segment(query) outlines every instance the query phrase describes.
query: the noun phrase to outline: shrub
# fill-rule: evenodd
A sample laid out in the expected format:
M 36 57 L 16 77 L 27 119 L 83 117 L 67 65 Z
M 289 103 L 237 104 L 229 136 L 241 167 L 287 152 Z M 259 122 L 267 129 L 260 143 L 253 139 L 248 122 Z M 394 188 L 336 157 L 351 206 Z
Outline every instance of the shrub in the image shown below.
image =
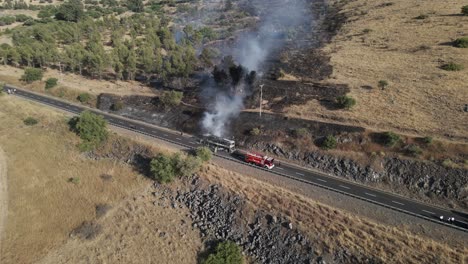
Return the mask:
M 365 35 L 366 34 L 372 32 L 372 29 L 367 28 L 362 31 Z
M 119 101 L 115 102 L 113 105 L 112 103 L 111 110 L 114 111 L 119 111 L 123 109 L 124 107 L 124 103 L 122 101 Z
M 176 175 L 180 177 L 186 177 L 191 176 L 191 175 L 199 170 L 202 164 L 202 160 L 197 157 L 191 156 L 187 156 L 185 157 L 177 153 L 172 156 L 172 164 Z
M 429 16 L 426 14 L 422 14 L 416 17 L 415 18 L 415 19 L 422 20 L 427 19 Z
M 28 83 L 32 83 L 32 82 L 41 80 L 43 76 L 43 72 L 41 69 L 29 67 L 27 68 L 26 68 L 20 80 Z
M 86 103 L 91 99 L 91 95 L 88 93 L 81 93 L 77 98 L 77 100 L 81 102 L 82 103 Z
M 411 145 L 407 146 L 406 150 L 408 154 L 408 155 L 416 157 L 422 154 L 422 151 L 418 146 L 414 145 Z
M 305 137 L 309 134 L 309 131 L 305 128 L 301 128 L 293 130 L 293 135 L 298 138 Z
M 151 175 L 153 179 L 161 183 L 166 183 L 170 182 L 174 179 L 175 175 L 174 165 L 173 164 L 173 160 L 169 157 L 162 154 L 159 154 L 158 156 L 151 161 L 150 166 Z
M 196 149 L 196 155 L 201 161 L 206 162 L 212 159 L 212 154 L 211 150 L 207 147 L 200 147 Z
M 56 78 L 48 78 L 45 83 L 45 89 L 47 90 L 52 88 L 56 86 L 58 82 L 58 79 Z
M 255 136 L 261 135 L 260 134 L 261 132 L 259 128 L 252 128 L 250 131 L 250 135 Z
M 388 147 L 392 147 L 396 145 L 400 140 L 400 136 L 392 132 L 384 132 L 382 135 L 382 141 L 384 145 Z
M 433 138 L 429 136 L 427 136 L 423 138 L 422 141 L 426 144 L 431 144 L 433 140 Z
M 80 149 L 84 151 L 90 150 L 94 148 L 100 144 L 108 138 L 107 123 L 102 116 L 97 115 L 89 111 L 85 111 L 80 114 L 79 118 L 71 119 L 69 123 L 71 127 L 80 137 L 83 141 L 80 145 Z
M 32 18 L 28 16 L 23 14 L 17 14 L 19 15 L 15 15 L 15 18 L 16 22 L 24 22 Z
M 383 90 L 390 84 L 385 80 L 380 80 L 378 83 L 378 87 L 382 89 Z
M 445 64 L 441 66 L 441 69 L 448 71 L 460 71 L 464 69 L 464 66 L 460 64 L 458 64 L 451 62 L 452 63 Z
M 72 177 L 68 179 L 68 182 L 70 182 L 74 184 L 79 184 L 80 182 L 80 178 L 76 177 Z
M 229 241 L 225 241 L 220 243 L 216 246 L 215 251 L 209 255 L 206 259 L 201 262 L 203 264 L 242 264 L 243 260 L 241 248 L 233 242 Z
M 327 149 L 327 150 L 336 148 L 337 144 L 337 142 L 336 138 L 332 135 L 328 135 L 327 138 L 326 136 L 322 142 L 321 146 L 323 149 Z
M 162 96 L 161 95 L 160 100 L 164 107 L 173 107 L 179 105 L 181 102 L 183 97 L 183 93 L 181 92 L 175 91 L 171 90 L 173 91 L 168 91 L 164 92 Z
M 36 125 L 38 122 L 39 121 L 34 118 L 30 117 L 29 117 L 25 119 L 24 118 L 23 122 L 25 125 L 30 126 Z
M 337 97 L 337 103 L 340 108 L 346 109 L 350 109 L 356 104 L 356 100 L 353 98 L 346 96 L 341 96 Z
M 445 159 L 442 163 L 443 166 L 449 168 L 454 168 L 458 167 L 456 163 L 449 159 Z
M 453 44 L 455 47 L 462 48 L 468 48 L 468 37 L 461 37 L 463 38 L 459 38 L 455 40 Z
M 468 5 L 464 6 L 463 6 L 461 10 L 461 12 L 463 15 L 467 15 L 468 17 Z

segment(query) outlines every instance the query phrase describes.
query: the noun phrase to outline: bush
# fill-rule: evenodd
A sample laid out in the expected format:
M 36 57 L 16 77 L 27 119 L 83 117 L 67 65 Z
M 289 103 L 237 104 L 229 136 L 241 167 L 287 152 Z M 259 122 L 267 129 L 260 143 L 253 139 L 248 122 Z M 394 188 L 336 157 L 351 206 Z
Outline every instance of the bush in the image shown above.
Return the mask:
M 91 95 L 88 93 L 81 93 L 77 98 L 77 100 L 81 102 L 82 103 L 86 103 L 91 99 Z
M 115 102 L 113 105 L 112 103 L 111 110 L 114 111 L 119 111 L 123 109 L 124 107 L 124 103 L 122 101 L 119 101 Z
M 211 150 L 207 147 L 200 147 L 196 149 L 196 155 L 201 161 L 206 162 L 212 159 L 212 154 Z
M 322 142 L 321 146 L 323 149 L 327 149 L 327 150 L 336 148 L 337 144 L 337 142 L 336 138 L 332 135 L 328 135 L 327 138 L 326 136 Z
M 43 76 L 43 72 L 41 69 L 37 68 L 27 67 L 29 68 L 26 68 L 20 80 L 29 83 L 31 83 L 35 81 L 39 81 L 41 80 Z
M 293 130 L 293 135 L 297 138 L 306 137 L 309 133 L 309 131 L 305 128 L 301 128 Z
M 422 154 L 422 151 L 418 146 L 414 145 L 410 145 L 408 146 L 407 146 L 406 150 L 408 154 L 409 155 L 415 157 L 416 157 Z
M 385 80 L 380 80 L 378 83 L 378 87 L 382 89 L 383 90 L 390 84 Z
M 202 164 L 202 160 L 197 157 L 191 156 L 187 156 L 185 157 L 177 153 L 172 156 L 172 162 L 176 176 L 182 177 L 186 177 L 190 176 L 199 170 Z
M 16 22 L 24 22 L 32 18 L 28 16 L 23 14 L 17 14 L 19 15 L 15 15 Z
M 58 79 L 56 78 L 48 78 L 45 83 L 45 89 L 47 90 L 52 88 L 56 86 L 58 82 Z
M 461 12 L 463 15 L 467 15 L 468 17 L 468 5 L 464 6 L 463 6 L 461 10 Z
M 428 145 L 432 143 L 433 139 L 432 137 L 428 136 L 424 137 L 422 140 L 425 144 L 429 144 Z
M 426 14 L 422 14 L 416 17 L 415 18 L 415 19 L 422 20 L 427 19 L 429 16 Z
M 259 128 L 252 128 L 249 133 L 251 134 L 249 135 L 256 136 L 260 135 L 261 132 Z
M 39 121 L 34 118 L 30 117 L 29 117 L 25 119 L 24 118 L 23 122 L 25 125 L 32 126 L 37 124 L 38 122 Z
M 356 100 L 353 98 L 346 96 L 341 96 L 337 97 L 337 103 L 340 108 L 346 109 L 350 109 L 356 104 Z
M 108 138 L 107 123 L 102 116 L 97 115 L 89 111 L 85 111 L 80 114 L 79 118 L 75 118 L 71 119 L 69 123 L 71 127 L 80 137 L 83 141 L 80 145 L 80 149 L 84 151 L 90 150 L 94 148 L 99 145 Z
M 80 178 L 76 177 L 72 177 L 68 179 L 68 182 L 70 182 L 74 184 L 79 184 L 80 182 Z
M 388 147 L 392 147 L 396 145 L 400 140 L 400 136 L 392 132 L 384 132 L 382 135 L 382 141 L 384 145 Z
M 452 62 L 441 66 L 441 69 L 448 71 L 460 71 L 464 69 L 464 66 L 460 64 L 457 64 Z
M 243 260 L 241 248 L 233 242 L 229 241 L 225 241 L 220 243 L 216 246 L 215 251 L 209 255 L 206 259 L 201 262 L 203 264 L 242 264 Z
M 151 161 L 150 166 L 151 175 L 153 179 L 161 183 L 168 183 L 172 181 L 175 177 L 175 173 L 173 161 L 171 158 L 162 154 L 159 154 L 158 156 Z
M 461 37 L 463 38 L 459 38 L 455 40 L 453 44 L 455 47 L 462 48 L 468 48 L 468 37 Z
M 168 91 L 164 92 L 162 96 L 161 95 L 160 100 L 164 107 L 173 107 L 179 105 L 181 102 L 183 97 L 183 93 L 181 92 L 175 91 L 171 90 L 173 91 Z

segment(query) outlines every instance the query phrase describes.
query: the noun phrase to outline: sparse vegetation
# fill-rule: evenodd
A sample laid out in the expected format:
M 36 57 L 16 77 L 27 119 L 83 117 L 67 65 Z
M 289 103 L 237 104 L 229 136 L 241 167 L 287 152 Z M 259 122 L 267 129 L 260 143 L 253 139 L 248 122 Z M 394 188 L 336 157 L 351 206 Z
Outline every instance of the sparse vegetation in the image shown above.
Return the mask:
M 335 137 L 336 136 L 331 135 L 327 135 L 323 140 L 321 144 L 321 148 L 328 150 L 333 149 L 337 147 L 337 141 Z
M 38 122 L 38 120 L 32 117 L 29 117 L 25 119 L 24 118 L 23 122 L 25 125 L 30 126 L 36 125 Z
M 91 95 L 88 93 L 82 93 L 78 95 L 77 100 L 82 103 L 86 103 L 91 99 Z
M 100 145 L 104 141 L 108 138 L 107 123 L 102 116 L 97 115 L 89 111 L 85 111 L 80 114 L 79 118 L 72 119 L 69 123 L 72 129 L 79 135 L 83 142 L 79 146 L 82 151 L 86 151 L 91 150 Z
M 460 71 L 464 69 L 464 67 L 463 65 L 451 62 L 446 64 L 445 64 L 441 66 L 441 69 L 448 71 Z
M 200 147 L 196 149 L 196 156 L 202 160 L 203 162 L 207 162 L 207 161 L 211 160 L 212 156 L 212 154 L 211 150 L 207 147 Z
M 24 73 L 21 78 L 21 81 L 28 82 L 26 83 L 31 83 L 35 81 L 39 81 L 41 80 L 43 76 L 43 71 L 41 70 L 42 69 L 29 67 L 25 69 Z
M 461 37 L 463 38 L 459 38 L 454 41 L 454 46 L 460 48 L 468 48 L 468 37 Z
M 393 132 L 384 132 L 382 135 L 382 142 L 385 146 L 389 147 L 393 147 L 394 146 L 399 142 L 400 142 L 400 136 L 397 134 Z
M 238 245 L 233 242 L 229 241 L 225 241 L 220 243 L 216 246 L 215 251 L 209 255 L 206 259 L 201 262 L 203 264 L 240 264 L 244 263 L 241 249 Z
M 256 128 L 252 128 L 249 133 L 251 134 L 249 135 L 256 136 L 260 135 L 261 131 L 259 128 L 255 127 Z
M 336 98 L 337 102 L 337 103 L 340 108 L 347 109 L 349 110 L 350 109 L 355 105 L 356 105 L 356 101 L 354 98 L 347 96 L 340 96 Z
M 449 168 L 456 168 L 458 167 L 457 164 L 450 159 L 445 159 L 442 163 L 443 166 Z
M 47 90 L 52 88 L 56 86 L 58 82 L 58 79 L 56 78 L 48 78 L 45 83 L 45 89 Z
M 388 81 L 384 80 L 380 80 L 378 83 L 378 87 L 382 89 L 383 90 L 385 90 L 389 84 Z
M 183 94 L 182 92 L 171 90 L 173 91 L 165 91 L 161 97 L 160 96 L 160 100 L 164 107 L 167 108 L 174 107 L 180 104 L 182 100 L 183 96 Z

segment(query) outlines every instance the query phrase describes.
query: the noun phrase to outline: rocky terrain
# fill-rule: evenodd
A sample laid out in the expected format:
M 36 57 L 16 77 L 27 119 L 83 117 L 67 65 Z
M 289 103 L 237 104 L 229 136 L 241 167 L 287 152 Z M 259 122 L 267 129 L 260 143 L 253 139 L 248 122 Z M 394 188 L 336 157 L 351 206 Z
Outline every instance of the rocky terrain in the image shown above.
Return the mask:
M 325 258 L 333 263 L 380 263 L 377 259 L 354 254 L 345 249 L 341 249 L 325 257 L 316 254 L 317 249 L 302 230 L 296 228 L 296 224 L 292 222 L 285 216 L 270 213 L 256 208 L 240 196 L 227 192 L 222 186 L 209 184 L 196 176 L 186 181 L 185 186 L 176 190 L 156 183 L 153 194 L 157 205 L 175 208 L 187 207 L 190 211 L 190 216 L 193 222 L 192 226 L 200 231 L 201 235 L 208 246 L 215 241 L 226 240 L 233 241 L 242 247 L 245 254 L 252 258 L 255 263 L 326 263 Z
M 318 151 L 303 152 L 286 149 L 274 144 L 268 144 L 258 143 L 253 146 L 268 153 L 272 153 L 280 157 L 296 161 L 302 164 L 336 176 L 342 177 L 362 183 L 384 188 L 421 200 L 428 202 L 435 202 L 441 205 L 457 205 L 465 209 L 468 208 L 468 171 L 464 169 L 445 167 L 434 163 L 394 157 L 387 157 L 383 158 L 377 168 L 370 165 L 365 166 L 351 159 L 329 155 Z

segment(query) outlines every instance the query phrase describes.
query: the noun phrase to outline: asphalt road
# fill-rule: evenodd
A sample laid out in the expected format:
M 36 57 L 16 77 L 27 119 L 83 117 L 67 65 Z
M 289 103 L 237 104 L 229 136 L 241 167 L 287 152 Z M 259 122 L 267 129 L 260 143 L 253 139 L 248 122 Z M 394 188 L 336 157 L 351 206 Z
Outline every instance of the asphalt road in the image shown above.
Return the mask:
M 397 211 L 415 216 L 460 230 L 468 233 L 468 213 L 457 211 L 447 208 L 443 208 L 423 203 L 394 194 L 351 182 L 343 179 L 286 163 L 282 161 L 280 166 L 275 166 L 272 170 L 256 167 L 259 169 L 268 171 L 272 173 L 324 188 L 389 208 Z M 85 110 L 89 110 L 104 117 L 111 125 L 119 127 L 176 144 L 189 149 L 196 148 L 201 146 L 197 138 L 189 135 L 176 132 L 138 121 L 132 120 L 97 110 L 88 108 L 21 89 L 16 88 L 17 90 L 14 95 L 21 97 L 70 112 L 74 114 L 78 114 Z M 225 152 L 217 152 L 217 156 L 236 162 L 246 164 L 240 158 Z M 454 217 L 456 220 L 452 223 L 445 221 L 449 217 Z M 4 89 L 13 89 L 13 87 L 6 85 Z M 439 220 L 440 216 L 444 216 L 444 221 Z

